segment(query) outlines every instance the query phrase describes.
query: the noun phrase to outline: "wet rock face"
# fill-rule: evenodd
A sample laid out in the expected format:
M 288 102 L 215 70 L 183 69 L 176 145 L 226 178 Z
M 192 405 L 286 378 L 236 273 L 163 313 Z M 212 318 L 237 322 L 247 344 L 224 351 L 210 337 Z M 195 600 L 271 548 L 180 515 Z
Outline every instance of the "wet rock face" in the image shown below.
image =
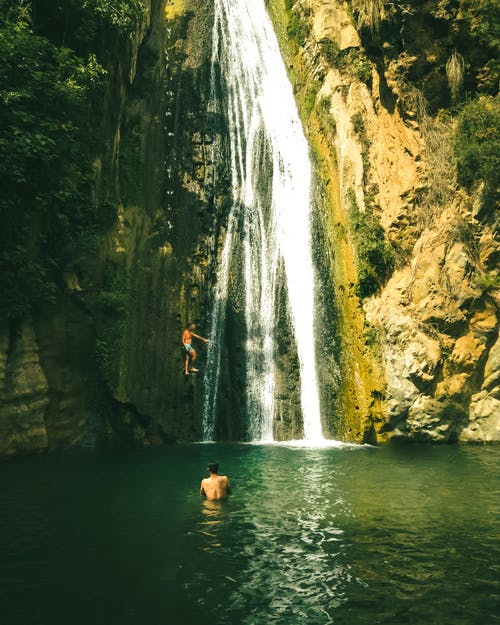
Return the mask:
M 138 54 L 136 76 L 123 103 L 120 125 L 119 160 L 116 178 L 103 183 L 113 186 L 118 209 L 118 221 L 105 242 L 104 269 L 100 295 L 89 301 L 96 319 L 106 383 L 113 401 L 110 411 L 111 430 L 134 444 L 147 445 L 175 439 L 193 440 L 201 438 L 202 377 L 184 377 L 184 358 L 180 349 L 181 332 L 191 322 L 197 323 L 197 332 L 204 337 L 209 333 L 208 314 L 214 259 L 218 245 L 217 214 L 221 204 L 212 192 L 220 134 L 217 123 L 207 112 L 210 71 L 211 8 L 193 1 L 164 6 L 157 2 L 149 31 Z M 203 370 L 205 350 L 204 343 L 197 343 L 198 363 Z M 102 293 L 106 302 L 119 302 L 112 310 L 102 306 Z
M 182 328 L 196 320 L 200 334 L 207 334 L 208 299 L 219 235 L 216 214 L 221 202 L 211 194 L 215 168 L 213 154 L 218 152 L 217 122 L 207 116 L 211 30 L 210 7 L 195 0 L 170 4 L 155 0 L 148 4 L 149 19 L 116 58 L 110 58 L 108 87 L 103 109 L 103 150 L 94 161 L 95 181 L 91 199 L 99 211 L 105 205 L 116 218 L 103 237 L 99 252 L 78 276 L 68 271 L 56 303 L 50 310 L 37 311 L 32 320 L 12 325 L 1 334 L 0 457 L 115 439 L 135 445 L 150 445 L 178 439 L 199 439 L 201 424 L 201 378 L 184 380 L 180 340 Z M 203 365 L 203 345 L 199 351 Z
M 95 356 L 95 330 L 92 320 L 83 307 L 68 297 L 59 297 L 54 304 L 39 311 L 35 318 L 11 323 L 8 329 L 1 333 L 0 342 L 0 458 L 72 447 L 83 444 L 93 445 L 100 432 L 109 399 L 109 394 L 101 379 Z
M 7 457 L 48 449 L 48 440 L 44 417 L 49 400 L 48 395 L 49 389 L 46 377 L 40 364 L 39 355 L 33 328 L 30 322 L 26 321 L 6 333 L 2 333 L 0 340 L 0 395 L 3 401 L 0 407 L 0 457 Z

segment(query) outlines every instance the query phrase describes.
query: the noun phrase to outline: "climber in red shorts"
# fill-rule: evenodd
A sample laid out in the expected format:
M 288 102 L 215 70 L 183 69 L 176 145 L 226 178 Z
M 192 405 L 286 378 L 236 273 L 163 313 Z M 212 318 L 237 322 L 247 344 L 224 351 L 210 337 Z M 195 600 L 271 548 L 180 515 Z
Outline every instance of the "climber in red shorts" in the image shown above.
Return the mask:
M 196 338 L 208 343 L 208 339 L 198 335 L 193 331 L 197 328 L 193 322 L 182 332 L 182 346 L 185 353 L 185 375 L 187 376 L 190 372 L 196 372 L 199 370 L 193 366 L 197 356 L 196 352 L 192 346 L 192 337 Z M 188 366 L 191 360 L 191 367 Z

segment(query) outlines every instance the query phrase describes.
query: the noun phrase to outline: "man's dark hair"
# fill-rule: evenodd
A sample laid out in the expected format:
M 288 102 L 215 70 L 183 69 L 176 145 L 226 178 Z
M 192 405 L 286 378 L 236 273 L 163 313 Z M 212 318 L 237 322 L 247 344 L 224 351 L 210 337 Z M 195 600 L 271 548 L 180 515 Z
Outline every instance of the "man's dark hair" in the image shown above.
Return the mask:
M 217 474 L 219 470 L 219 464 L 217 463 L 211 463 L 209 464 L 208 465 L 208 469 L 210 473 L 212 473 Z

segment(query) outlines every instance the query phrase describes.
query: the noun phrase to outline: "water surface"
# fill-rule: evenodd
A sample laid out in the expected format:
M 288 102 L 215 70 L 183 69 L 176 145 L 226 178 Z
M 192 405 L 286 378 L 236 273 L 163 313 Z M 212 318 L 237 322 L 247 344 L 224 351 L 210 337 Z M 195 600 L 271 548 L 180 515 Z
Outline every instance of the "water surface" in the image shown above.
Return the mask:
M 130 452 L 78 452 L 32 458 L 0 466 L 0 622 L 4 625 L 248 624 L 360 624 L 465 625 L 498 623 L 499 580 L 498 447 L 411 447 L 306 449 L 274 446 L 200 444 Z M 198 489 L 207 461 L 218 460 L 233 482 L 234 494 L 224 504 L 200 501 Z

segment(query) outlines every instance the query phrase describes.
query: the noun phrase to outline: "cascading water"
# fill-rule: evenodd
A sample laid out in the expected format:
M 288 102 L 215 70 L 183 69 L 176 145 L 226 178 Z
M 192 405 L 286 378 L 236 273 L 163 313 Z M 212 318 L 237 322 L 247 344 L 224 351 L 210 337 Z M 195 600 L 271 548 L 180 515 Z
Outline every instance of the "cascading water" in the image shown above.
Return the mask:
M 301 403 L 305 441 L 323 441 L 321 424 L 314 343 L 314 273 L 311 250 L 310 218 L 311 204 L 311 168 L 308 151 L 292 90 L 281 56 L 276 37 L 263 0 L 215 0 L 212 70 L 212 106 L 216 107 L 216 75 L 220 75 L 225 111 L 229 130 L 232 206 L 229 213 L 226 236 L 219 269 L 212 316 L 204 401 L 204 440 L 214 440 L 221 361 L 220 335 L 224 326 L 232 263 L 237 248 L 243 261 L 238 269 L 244 283 L 244 320 L 246 328 L 246 381 L 247 431 L 249 440 L 272 441 L 275 412 L 275 342 L 277 295 L 280 277 L 285 277 L 288 303 L 299 362 L 301 387 Z

